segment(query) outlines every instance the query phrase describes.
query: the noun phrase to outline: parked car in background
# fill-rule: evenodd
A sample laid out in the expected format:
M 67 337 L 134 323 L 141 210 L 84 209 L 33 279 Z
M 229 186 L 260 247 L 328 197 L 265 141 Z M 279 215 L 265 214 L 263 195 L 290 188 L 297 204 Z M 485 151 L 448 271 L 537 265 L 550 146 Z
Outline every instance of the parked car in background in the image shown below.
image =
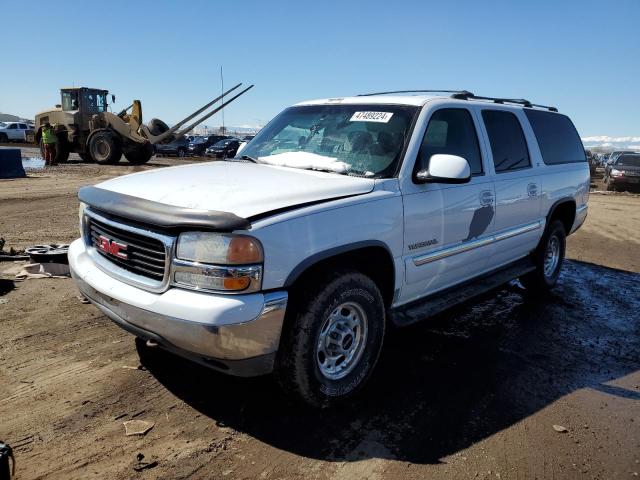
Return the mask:
M 244 135 L 246 136 L 242 137 L 241 141 L 245 142 L 249 142 L 251 140 L 256 136 L 254 135 Z
M 227 139 L 232 137 L 224 135 L 211 135 L 207 137 L 198 137 L 189 143 L 188 148 L 188 155 L 193 156 L 204 156 L 206 149 L 211 146 L 215 144 L 221 140 Z
M 606 190 L 611 191 L 621 188 L 636 187 L 640 187 L 640 153 L 625 153 L 620 155 L 611 163 L 607 165 L 604 178 Z
M 615 151 L 610 154 L 606 162 L 606 165 L 610 165 L 614 163 L 620 155 L 630 153 L 636 153 L 633 151 L 627 150 L 625 151 Z
M 20 142 L 24 142 L 28 141 L 28 137 L 34 135 L 34 131 L 32 126 L 25 122 L 4 122 L 0 127 L 0 142 L 8 142 L 13 141 Z
M 205 154 L 208 157 L 223 158 L 227 158 L 234 157 L 237 151 L 240 144 L 240 140 L 233 138 L 222 140 L 211 146 L 206 149 Z
M 183 136 L 183 137 L 177 139 L 170 143 L 166 144 L 160 144 L 156 145 L 156 155 L 164 155 L 168 156 L 173 155 L 180 157 L 185 157 L 188 151 L 188 147 L 190 142 L 188 138 Z

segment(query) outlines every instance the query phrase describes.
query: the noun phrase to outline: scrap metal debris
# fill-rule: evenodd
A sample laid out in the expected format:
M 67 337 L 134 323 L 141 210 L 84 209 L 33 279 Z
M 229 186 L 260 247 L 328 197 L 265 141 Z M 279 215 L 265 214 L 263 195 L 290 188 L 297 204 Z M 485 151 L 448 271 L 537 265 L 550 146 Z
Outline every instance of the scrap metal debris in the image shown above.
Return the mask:
M 145 457 L 143 453 L 138 453 L 136 456 L 136 462 L 133 467 L 133 469 L 137 472 L 156 467 L 158 465 L 158 461 L 145 462 L 143 461 Z
M 568 430 L 566 427 L 559 425 L 554 424 L 553 427 L 553 429 L 557 432 L 561 433 L 565 433 L 569 431 Z
M 125 432 L 126 436 L 139 435 L 144 435 L 150 431 L 155 425 L 155 423 L 142 420 L 132 420 L 123 422 L 123 424 L 125 427 Z

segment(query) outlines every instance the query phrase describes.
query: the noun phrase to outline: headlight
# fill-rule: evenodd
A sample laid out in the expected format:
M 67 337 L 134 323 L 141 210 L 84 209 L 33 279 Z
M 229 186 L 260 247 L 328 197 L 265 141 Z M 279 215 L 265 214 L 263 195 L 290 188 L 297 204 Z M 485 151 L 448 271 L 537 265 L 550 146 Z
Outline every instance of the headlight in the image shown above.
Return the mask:
M 180 235 L 177 243 L 176 258 L 173 263 L 173 279 L 176 284 L 190 288 L 232 292 L 247 291 L 257 291 L 261 287 L 263 255 L 262 246 L 258 240 L 249 236 L 222 234 L 206 232 L 187 232 Z
M 80 201 L 78 214 L 79 218 L 79 226 L 80 236 L 83 237 L 84 235 L 84 230 L 83 232 L 84 226 L 84 213 L 86 206 L 87 205 Z
M 618 176 L 622 176 L 624 173 L 624 171 L 621 171 L 616 169 L 612 169 L 610 173 L 611 173 L 611 176 L 618 177 Z

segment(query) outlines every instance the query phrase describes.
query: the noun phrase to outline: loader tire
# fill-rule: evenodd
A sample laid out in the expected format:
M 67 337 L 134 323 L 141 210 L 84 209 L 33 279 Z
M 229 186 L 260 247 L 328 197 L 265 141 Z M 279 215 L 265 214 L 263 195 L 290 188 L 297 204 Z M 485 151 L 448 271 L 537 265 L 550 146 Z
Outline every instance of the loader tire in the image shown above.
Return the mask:
M 96 163 L 101 164 L 115 164 L 119 162 L 122 154 L 120 146 L 110 132 L 106 131 L 99 131 L 90 138 L 89 145 L 89 153 Z
M 124 153 L 125 157 L 130 164 L 137 165 L 147 163 L 154 153 L 154 147 L 150 144 L 146 144 L 136 148 L 128 151 Z
M 149 130 L 153 136 L 157 136 L 169 130 L 169 126 L 164 122 L 156 118 L 152 118 L 148 125 Z

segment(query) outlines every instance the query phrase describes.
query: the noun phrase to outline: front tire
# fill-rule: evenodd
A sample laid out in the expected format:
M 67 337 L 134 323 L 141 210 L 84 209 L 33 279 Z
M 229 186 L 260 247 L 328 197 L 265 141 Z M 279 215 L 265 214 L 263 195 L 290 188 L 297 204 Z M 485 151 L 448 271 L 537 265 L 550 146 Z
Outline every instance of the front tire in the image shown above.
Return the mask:
M 97 164 L 114 164 L 118 163 L 122 155 L 122 152 L 120 146 L 110 132 L 106 131 L 99 131 L 92 136 L 89 142 L 89 147 L 88 151 Z
M 145 144 L 140 146 L 125 153 L 125 157 L 130 164 L 137 165 L 147 163 L 154 154 L 154 150 L 152 144 Z
M 382 296 L 376 284 L 367 276 L 356 271 L 344 270 L 328 274 L 323 278 L 301 298 L 297 304 L 292 304 L 282 336 L 275 372 L 280 385 L 287 391 L 292 393 L 311 406 L 325 408 L 354 394 L 363 386 L 373 371 L 380 353 L 385 333 L 385 309 Z
M 564 225 L 559 220 L 555 220 L 547 228 L 536 250 L 532 256 L 536 269 L 520 278 L 521 284 L 528 290 L 534 293 L 546 293 L 555 286 L 559 277 L 564 259 L 566 246 L 566 235 Z

